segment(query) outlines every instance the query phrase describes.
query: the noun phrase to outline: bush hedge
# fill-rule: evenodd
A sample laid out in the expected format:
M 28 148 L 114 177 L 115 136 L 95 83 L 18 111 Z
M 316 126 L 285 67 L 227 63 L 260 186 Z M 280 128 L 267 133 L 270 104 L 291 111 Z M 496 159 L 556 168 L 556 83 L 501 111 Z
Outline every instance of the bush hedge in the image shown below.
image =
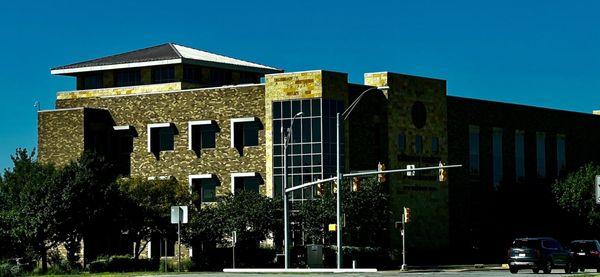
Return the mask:
M 156 271 L 159 265 L 158 260 L 142 259 L 134 259 L 129 256 L 112 256 L 108 258 L 102 258 L 90 263 L 88 268 L 90 273 L 109 272 L 125 272 L 148 271 Z

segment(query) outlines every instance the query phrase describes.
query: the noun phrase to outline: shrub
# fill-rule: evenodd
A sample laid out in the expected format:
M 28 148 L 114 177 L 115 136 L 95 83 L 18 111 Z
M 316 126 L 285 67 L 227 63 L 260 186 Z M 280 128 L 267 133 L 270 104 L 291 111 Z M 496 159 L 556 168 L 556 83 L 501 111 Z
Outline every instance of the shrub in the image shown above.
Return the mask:
M 19 276 L 23 274 L 23 273 L 19 266 L 14 263 L 6 262 L 1 262 L 0 265 L 0 277 L 10 277 Z
M 95 261 L 89 264 L 89 273 L 110 272 L 124 272 L 147 271 L 155 271 L 157 266 L 157 260 L 141 259 L 135 259 L 129 256 L 112 256 L 108 258 L 102 258 Z

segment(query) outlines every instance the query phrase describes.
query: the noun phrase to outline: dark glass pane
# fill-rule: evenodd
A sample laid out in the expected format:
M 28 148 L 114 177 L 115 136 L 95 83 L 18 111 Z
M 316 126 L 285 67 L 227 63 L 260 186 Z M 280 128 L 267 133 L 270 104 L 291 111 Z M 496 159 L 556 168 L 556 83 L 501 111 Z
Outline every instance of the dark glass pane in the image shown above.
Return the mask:
M 246 178 L 243 178 L 244 182 L 244 190 L 249 191 L 259 192 L 259 179 L 255 177 L 250 177 Z
M 277 146 L 274 146 L 273 151 L 273 155 L 282 155 L 285 154 L 281 151 L 283 151 L 283 146 L 279 145 L 275 145 Z
M 275 168 L 273 172 L 277 175 L 278 173 L 279 175 L 283 174 L 283 169 L 281 168 Z
M 302 100 L 302 108 L 303 116 L 306 117 L 311 116 L 311 105 L 310 100 Z
M 159 128 L 159 135 L 160 151 L 167 151 L 174 150 L 174 130 L 171 128 Z
M 300 107 L 300 103 L 302 103 L 298 100 L 294 100 L 293 102 L 292 100 L 292 113 L 291 115 L 292 117 L 299 113 L 301 111 Z
M 398 137 L 398 148 L 400 153 L 404 153 L 406 148 L 406 138 L 404 134 L 405 133 L 400 133 Z
M 273 126 L 272 130 L 273 134 L 273 143 L 276 144 L 281 144 L 283 143 L 281 139 L 281 121 L 277 120 L 274 120 L 273 122 Z
M 320 118 L 313 118 L 312 121 L 312 141 L 314 142 L 321 141 L 321 125 Z
M 301 156 L 303 157 L 303 165 L 306 166 L 310 166 L 311 164 L 311 156 L 309 155 L 305 155 Z
M 294 144 L 292 147 L 293 151 L 291 152 L 294 154 L 300 154 L 301 152 L 301 145 L 299 144 Z
M 278 156 L 273 158 L 274 166 L 275 167 L 282 167 L 283 165 L 283 160 L 281 156 Z
M 313 155 L 312 158 L 312 163 L 315 165 L 320 165 L 321 163 L 321 155 Z
M 420 154 L 421 153 L 422 153 L 423 148 L 422 141 L 422 137 L 418 135 L 415 138 L 415 152 Z
M 274 192 L 274 197 L 282 197 L 283 187 L 283 177 L 279 176 L 275 176 L 277 177 L 274 177 L 274 182 L 273 186 Z
M 286 102 L 282 102 L 282 118 L 290 118 L 292 117 L 291 112 L 291 103 L 288 101 L 284 101 Z
M 204 149 L 215 148 L 216 146 L 216 133 L 214 128 L 207 126 L 203 128 L 202 129 L 201 133 L 202 147 Z
M 438 154 L 439 152 L 439 139 L 435 137 L 436 138 L 432 138 L 431 145 L 431 152 L 434 154 Z
M 201 185 L 202 183 L 202 202 L 215 202 L 216 200 L 216 181 L 213 179 L 204 179 L 206 180 L 202 180 Z
M 258 125 L 255 123 L 247 123 L 243 124 L 243 130 L 244 146 L 257 146 L 258 144 Z
M 314 99 L 310 102 L 312 102 L 312 115 L 315 116 L 320 116 L 321 114 L 321 100 L 319 99 Z
M 301 136 L 302 135 L 301 128 L 301 122 L 298 122 L 301 120 L 296 119 L 293 124 L 292 127 L 292 133 L 293 141 L 296 142 L 300 142 Z
M 305 119 L 302 119 L 302 142 L 310 142 L 311 140 L 311 119 L 307 118 L 303 118 Z
M 273 102 L 272 106 L 273 114 L 273 118 L 276 119 L 281 118 L 282 113 L 281 108 L 281 102 Z
M 311 144 L 303 144 L 302 147 L 302 153 L 304 154 L 311 153 Z
M 315 166 L 317 167 L 313 167 L 312 172 L 314 173 L 318 173 L 322 172 L 321 169 L 321 167 L 319 166 Z
M 292 159 L 292 165 L 295 166 L 300 166 L 301 162 L 301 156 L 293 156 Z
M 321 144 L 319 143 L 315 143 L 317 144 L 312 144 L 313 152 L 314 153 L 320 153 L 321 151 Z

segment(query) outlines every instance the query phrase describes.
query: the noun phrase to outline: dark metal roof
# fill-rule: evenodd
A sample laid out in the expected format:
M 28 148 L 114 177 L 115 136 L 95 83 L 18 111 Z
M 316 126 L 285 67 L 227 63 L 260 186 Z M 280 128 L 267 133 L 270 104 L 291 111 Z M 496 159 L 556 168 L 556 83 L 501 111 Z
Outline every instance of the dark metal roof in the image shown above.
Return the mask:
M 175 49 L 171 43 L 166 43 L 164 44 L 150 47 L 119 54 L 72 64 L 52 68 L 52 70 L 68 69 L 77 68 L 96 66 L 120 64 L 139 62 L 143 62 L 165 60 L 182 58 L 181 56 Z

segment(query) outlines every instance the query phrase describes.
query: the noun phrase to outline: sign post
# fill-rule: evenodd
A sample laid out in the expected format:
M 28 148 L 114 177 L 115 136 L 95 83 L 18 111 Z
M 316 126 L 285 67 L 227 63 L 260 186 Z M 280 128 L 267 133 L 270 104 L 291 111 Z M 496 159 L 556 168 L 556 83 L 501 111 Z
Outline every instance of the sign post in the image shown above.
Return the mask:
M 237 235 L 236 231 L 233 231 L 232 234 L 232 268 L 235 269 L 235 248 L 237 240 Z
M 595 200 L 596 204 L 600 204 L 600 175 L 597 175 L 595 178 Z
M 188 207 L 186 206 L 172 206 L 171 209 L 171 223 L 173 224 L 177 224 L 178 228 L 178 232 L 177 230 L 178 236 L 178 271 L 180 272 L 182 271 L 181 266 L 181 224 L 184 223 L 188 223 Z

